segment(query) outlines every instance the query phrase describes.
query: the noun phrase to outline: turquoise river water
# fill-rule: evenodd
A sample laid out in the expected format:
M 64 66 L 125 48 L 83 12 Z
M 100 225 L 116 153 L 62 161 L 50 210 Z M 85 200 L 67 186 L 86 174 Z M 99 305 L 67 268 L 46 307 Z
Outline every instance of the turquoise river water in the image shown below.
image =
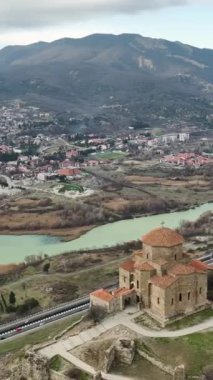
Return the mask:
M 60 239 L 53 237 L 37 235 L 28 235 L 16 236 L 6 235 L 0 236 L 0 264 L 15 263 L 19 263 L 23 261 L 25 257 L 30 255 L 47 254 L 51 256 L 76 250 L 83 250 L 95 248 L 102 248 L 106 246 L 113 246 L 120 243 L 138 239 L 144 234 L 154 228 L 161 226 L 162 221 L 166 227 L 177 228 L 183 220 L 194 221 L 199 218 L 200 215 L 208 211 L 213 211 L 213 203 L 205 204 L 190 210 L 143 217 L 111 223 L 98 227 L 97 227 L 83 235 L 79 238 L 69 242 L 62 242 Z

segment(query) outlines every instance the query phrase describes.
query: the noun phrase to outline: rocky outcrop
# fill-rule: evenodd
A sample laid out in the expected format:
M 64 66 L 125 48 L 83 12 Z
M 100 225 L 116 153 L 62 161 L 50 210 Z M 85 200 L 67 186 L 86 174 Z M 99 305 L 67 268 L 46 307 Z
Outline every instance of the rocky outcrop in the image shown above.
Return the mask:
M 115 359 L 119 362 L 124 364 L 131 365 L 133 361 L 135 354 L 136 349 L 134 340 L 122 339 L 115 343 Z
M 103 371 L 107 373 L 109 372 L 114 362 L 121 363 L 129 365 L 131 365 L 133 361 L 135 355 L 136 349 L 134 340 L 122 339 L 121 339 L 111 345 L 108 350 L 105 351 L 105 358 L 103 367 Z
M 33 351 L 27 351 L 24 356 L 14 367 L 11 374 L 10 380 L 51 380 L 50 374 L 49 363 L 48 359 L 41 356 L 37 354 Z

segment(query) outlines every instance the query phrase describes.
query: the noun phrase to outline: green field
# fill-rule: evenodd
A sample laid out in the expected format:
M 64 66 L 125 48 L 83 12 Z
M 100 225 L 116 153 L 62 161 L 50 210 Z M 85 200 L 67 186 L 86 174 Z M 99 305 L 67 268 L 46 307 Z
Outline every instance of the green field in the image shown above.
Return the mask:
M 94 155 L 90 155 L 90 159 L 107 160 L 118 160 L 123 158 L 128 154 L 124 152 L 104 152 L 102 153 L 97 153 Z
M 147 339 L 146 344 L 156 355 L 162 362 L 173 367 L 179 365 L 184 364 L 186 369 L 187 375 L 192 376 L 201 376 L 203 368 L 209 366 L 213 364 L 213 331 L 203 333 L 198 333 L 174 339 L 169 338 L 165 338 Z
M 80 185 L 76 183 L 65 183 L 67 184 L 62 184 L 64 185 L 60 188 L 59 193 L 63 193 L 67 191 L 77 191 L 81 193 L 85 192 L 84 191 L 83 187 Z

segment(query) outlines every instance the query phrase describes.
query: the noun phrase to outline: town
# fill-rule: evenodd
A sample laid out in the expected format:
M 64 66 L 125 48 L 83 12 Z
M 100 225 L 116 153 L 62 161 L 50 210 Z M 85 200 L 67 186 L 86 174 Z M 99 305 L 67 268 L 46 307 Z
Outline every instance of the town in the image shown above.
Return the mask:
M 38 188 L 43 191 L 73 197 L 91 195 L 94 190 L 92 183 L 88 178 L 91 168 L 108 168 L 112 170 L 118 168 L 124 158 L 131 161 L 137 159 L 141 161 L 147 160 L 162 167 L 170 166 L 175 168 L 194 169 L 211 166 L 213 162 L 213 156 L 212 152 L 213 140 L 212 132 L 208 130 L 199 131 L 195 128 L 188 128 L 184 126 L 180 132 L 175 132 L 175 126 L 161 130 L 151 131 L 147 129 L 135 130 L 131 126 L 118 135 L 114 134 L 100 134 L 80 132 L 72 133 L 63 133 L 64 127 L 53 113 L 43 112 L 39 108 L 27 106 L 21 102 L 17 101 L 4 106 L 0 110 L 0 154 L 1 194 L 13 194 L 23 189 Z M 4 179 L 8 178 L 5 183 Z
M 213 380 L 213 45 L 212 0 L 53 0 L 1 0 L 0 9 L 0 305 L 0 380 Z

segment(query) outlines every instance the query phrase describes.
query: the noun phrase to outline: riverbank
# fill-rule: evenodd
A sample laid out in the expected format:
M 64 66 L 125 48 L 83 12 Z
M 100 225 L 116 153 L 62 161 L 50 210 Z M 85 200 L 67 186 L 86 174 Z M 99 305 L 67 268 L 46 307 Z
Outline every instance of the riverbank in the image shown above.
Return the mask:
M 27 235 L 48 236 L 58 238 L 59 240 L 63 242 L 67 242 L 80 238 L 80 237 L 94 228 L 98 226 L 94 225 L 90 225 L 88 226 L 77 227 L 69 228 L 55 229 L 43 228 L 40 230 L 31 231 L 27 230 L 12 230 L 12 231 L 7 229 L 5 230 L 0 230 L 0 236 L 6 236 L 4 235 L 13 236 L 23 236 Z
M 1 212 L 0 229 L 0 236 L 8 235 L 9 236 L 22 236 L 26 235 L 47 236 L 58 238 L 62 242 L 67 242 L 75 240 L 95 228 L 117 222 L 133 220 L 143 218 L 160 215 L 162 214 L 161 211 L 141 213 L 134 212 L 130 215 L 117 216 L 109 221 L 103 221 L 98 223 L 73 227 L 56 228 L 54 224 L 63 222 L 63 216 L 60 215 L 61 220 L 57 221 L 59 217 L 56 210 L 51 211 L 47 209 L 45 214 L 44 210 L 41 217 L 39 210 L 38 214 L 33 210 L 34 212 L 16 212 L 11 216 L 11 212 L 5 213 Z M 201 204 L 187 205 L 179 204 L 181 206 L 168 209 L 164 211 L 163 214 L 169 214 L 184 211 L 189 211 L 201 206 L 206 203 L 199 203 Z M 45 219 L 46 223 L 44 227 L 39 228 L 39 224 L 42 224 L 42 219 Z M 40 222 L 36 221 L 40 214 Z
M 205 212 L 213 211 L 213 203 L 207 203 L 192 209 L 184 211 L 173 212 L 126 220 L 119 221 L 102 225 L 94 228 L 90 226 L 90 230 L 84 233 L 78 238 L 67 242 L 63 242 L 56 238 L 45 235 L 36 235 L 34 234 L 17 236 L 6 235 L 0 236 L 0 242 L 2 255 L 1 260 L 1 264 L 7 264 L 12 262 L 19 263 L 24 261 L 26 257 L 35 255 L 36 256 L 48 255 L 50 257 L 65 253 L 70 253 L 78 251 L 84 251 L 94 249 L 100 249 L 106 247 L 110 247 L 122 244 L 129 241 L 138 240 L 140 236 L 148 232 L 152 229 L 158 227 L 163 223 L 166 226 L 174 229 L 180 227 L 183 220 L 192 222 L 198 219 Z

